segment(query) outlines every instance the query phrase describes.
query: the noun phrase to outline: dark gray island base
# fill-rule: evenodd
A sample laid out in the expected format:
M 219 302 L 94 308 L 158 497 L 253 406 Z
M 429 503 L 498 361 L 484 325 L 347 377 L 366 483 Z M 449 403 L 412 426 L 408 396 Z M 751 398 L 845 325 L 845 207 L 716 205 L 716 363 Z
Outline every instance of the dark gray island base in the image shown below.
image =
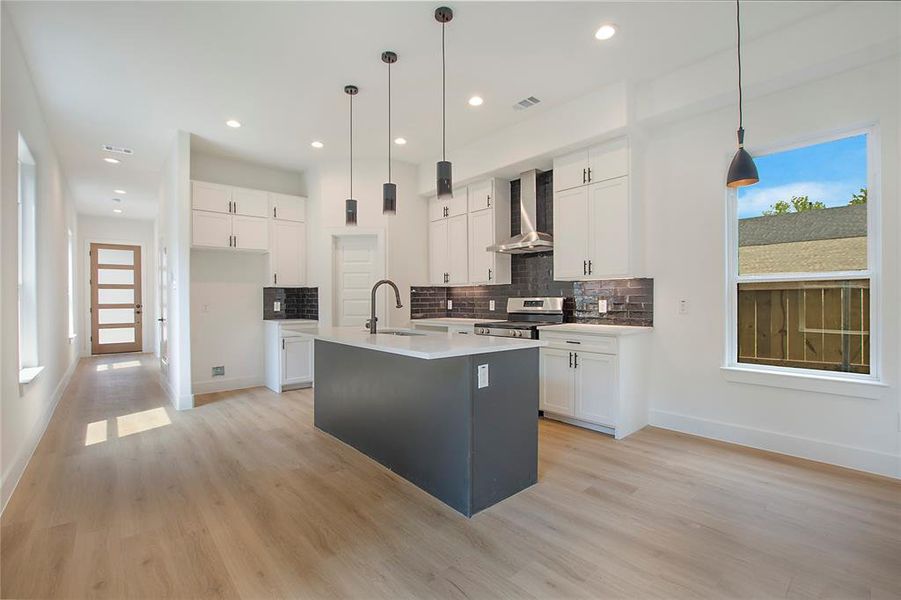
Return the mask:
M 428 360 L 316 339 L 314 426 L 359 450 L 468 517 L 528 487 L 537 482 L 539 348 L 529 348 Z M 489 386 L 478 388 L 478 366 L 488 364 Z

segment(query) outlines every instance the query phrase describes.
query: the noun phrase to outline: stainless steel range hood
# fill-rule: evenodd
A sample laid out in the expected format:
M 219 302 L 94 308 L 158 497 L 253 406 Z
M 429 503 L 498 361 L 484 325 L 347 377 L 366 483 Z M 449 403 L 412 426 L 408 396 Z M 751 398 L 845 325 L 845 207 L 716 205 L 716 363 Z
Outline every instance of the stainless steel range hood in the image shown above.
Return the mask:
M 527 254 L 553 251 L 553 237 L 549 234 L 537 231 L 537 170 L 531 170 L 520 174 L 520 197 L 521 233 L 497 244 L 487 247 L 487 251 L 510 254 Z

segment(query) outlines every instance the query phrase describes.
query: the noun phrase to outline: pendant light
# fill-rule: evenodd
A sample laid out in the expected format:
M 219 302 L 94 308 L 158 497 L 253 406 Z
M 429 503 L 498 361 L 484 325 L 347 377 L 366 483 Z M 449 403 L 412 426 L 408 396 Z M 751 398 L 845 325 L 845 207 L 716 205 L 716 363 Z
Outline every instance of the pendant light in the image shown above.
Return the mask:
M 392 51 L 384 51 L 381 56 L 382 61 L 386 63 L 388 67 L 388 182 L 383 185 L 383 214 L 396 214 L 396 209 L 397 191 L 396 184 L 392 183 L 391 170 L 391 152 L 392 148 L 391 127 L 391 65 L 397 62 L 398 58 L 397 54 Z
M 357 201 L 353 197 L 353 97 L 358 94 L 358 86 L 348 85 L 344 89 L 345 93 L 349 96 L 350 112 L 350 125 L 349 129 L 350 133 L 350 194 L 345 203 L 345 222 L 346 226 L 353 226 L 357 225 Z
M 738 91 L 739 125 L 737 133 L 738 149 L 733 158 L 727 174 L 727 187 L 735 188 L 754 184 L 759 181 L 758 172 L 752 157 L 744 148 L 744 133 L 742 117 L 741 53 L 740 0 L 736 0 L 737 46 L 738 68 Z
M 453 196 L 452 187 L 452 167 L 450 162 L 446 160 L 446 77 L 445 54 L 445 25 L 453 19 L 453 11 L 448 7 L 440 7 L 435 10 L 434 17 L 442 26 L 442 140 L 442 160 L 437 163 L 437 180 L 436 185 L 438 198 L 448 198 Z

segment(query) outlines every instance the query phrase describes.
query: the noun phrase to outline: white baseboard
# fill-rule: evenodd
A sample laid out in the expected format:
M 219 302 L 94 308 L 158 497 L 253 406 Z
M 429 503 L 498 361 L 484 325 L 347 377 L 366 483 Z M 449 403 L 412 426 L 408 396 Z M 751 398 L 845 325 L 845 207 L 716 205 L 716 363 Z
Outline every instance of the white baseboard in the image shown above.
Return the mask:
M 901 478 L 901 456 L 883 452 L 743 426 L 659 410 L 650 410 L 650 424 L 654 426 L 749 447 L 812 460 L 895 478 Z
M 159 384 L 168 398 L 173 407 L 177 410 L 186 410 L 194 408 L 194 401 L 193 394 L 188 394 L 181 396 L 177 395 L 171 385 L 165 372 L 161 371 L 159 378 Z
M 17 486 L 41 440 L 70 381 L 80 360 L 80 356 L 76 355 L 61 378 L 53 392 L 47 409 L 45 413 L 33 429 L 29 438 L 19 452 L 0 482 L 0 514 L 5 508 Z
M 228 391 L 266 385 L 263 377 L 257 377 L 249 376 L 247 377 L 231 377 L 233 378 L 218 377 L 214 379 L 193 382 L 192 387 L 193 394 L 199 394 Z

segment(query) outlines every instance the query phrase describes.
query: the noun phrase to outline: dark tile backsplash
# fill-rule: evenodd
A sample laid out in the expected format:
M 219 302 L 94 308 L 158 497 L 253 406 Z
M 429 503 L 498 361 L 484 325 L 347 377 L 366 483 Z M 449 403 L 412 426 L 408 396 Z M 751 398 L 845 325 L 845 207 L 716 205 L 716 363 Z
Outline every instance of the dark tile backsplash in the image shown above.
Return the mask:
M 511 285 L 455 287 L 416 287 L 411 290 L 411 319 L 450 317 L 496 319 L 506 318 L 506 302 L 509 297 L 547 296 L 564 297 L 564 318 L 566 322 L 649 326 L 653 324 L 653 279 L 645 278 L 575 282 L 553 281 L 553 253 L 513 255 L 511 259 Z M 552 205 L 552 170 L 539 174 L 537 181 L 537 218 L 538 230 L 553 234 Z M 514 235 L 520 232 L 519 195 L 519 180 L 511 182 L 511 230 Z M 608 299 L 608 313 L 597 315 L 598 298 Z M 488 310 L 490 300 L 495 300 L 495 311 Z M 447 310 L 447 300 L 452 300 L 453 309 Z
M 318 288 L 283 288 L 265 287 L 263 291 L 263 319 L 309 319 L 318 320 Z M 280 301 L 282 310 L 278 312 L 273 312 L 273 305 L 274 301 Z

